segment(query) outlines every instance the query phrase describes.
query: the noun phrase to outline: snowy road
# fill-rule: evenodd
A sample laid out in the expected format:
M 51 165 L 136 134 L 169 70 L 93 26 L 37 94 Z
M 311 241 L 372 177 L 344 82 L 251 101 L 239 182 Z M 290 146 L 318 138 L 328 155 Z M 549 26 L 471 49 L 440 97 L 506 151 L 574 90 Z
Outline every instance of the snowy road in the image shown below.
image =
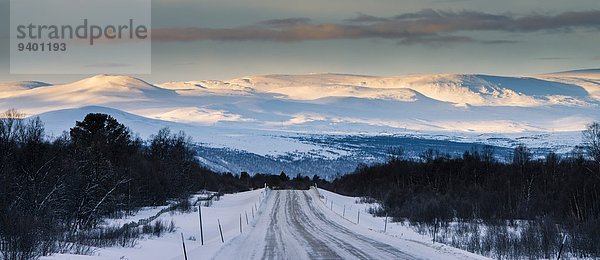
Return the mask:
M 345 196 L 313 187 L 308 191 L 277 191 L 269 189 L 263 189 L 226 195 L 211 206 L 202 208 L 204 224 L 204 246 L 199 239 L 198 212 L 162 214 L 158 220 L 176 223 L 178 232 L 165 234 L 160 237 L 149 237 L 140 240 L 135 247 L 117 247 L 97 248 L 93 255 L 58 254 L 41 258 L 45 260 L 80 260 L 95 259 L 102 260 L 125 259 L 136 260 L 161 259 L 183 260 L 184 256 L 182 251 L 181 236 L 184 233 L 188 259 L 192 260 L 217 259 L 292 259 L 296 260 L 309 259 L 441 259 L 459 259 L 482 260 L 487 258 L 439 243 L 433 244 L 430 238 L 416 233 L 411 228 L 400 223 L 388 223 L 386 233 L 383 232 L 384 219 L 368 215 L 367 210 L 377 204 L 357 203 L 359 198 Z M 121 223 L 139 218 L 145 218 L 151 211 L 161 210 L 157 208 L 139 212 L 139 215 L 127 220 L 112 220 Z M 221 240 L 217 223 L 221 223 L 224 239 L 224 244 Z M 356 224 L 358 211 L 360 213 L 360 223 Z M 240 221 L 247 213 L 248 221 Z M 240 224 L 244 232 L 240 234 Z
M 423 249 L 424 245 L 406 241 L 368 230 L 356 230 L 356 225 L 344 219 L 332 219 L 339 216 L 332 213 L 319 201 L 315 191 L 298 191 L 287 190 L 283 191 L 272 191 L 268 199 L 266 212 L 254 224 L 250 231 L 241 235 L 220 250 L 214 259 L 440 259 L 465 258 L 465 255 L 459 256 L 437 252 L 432 248 Z M 415 247 L 416 252 L 411 252 L 411 247 Z

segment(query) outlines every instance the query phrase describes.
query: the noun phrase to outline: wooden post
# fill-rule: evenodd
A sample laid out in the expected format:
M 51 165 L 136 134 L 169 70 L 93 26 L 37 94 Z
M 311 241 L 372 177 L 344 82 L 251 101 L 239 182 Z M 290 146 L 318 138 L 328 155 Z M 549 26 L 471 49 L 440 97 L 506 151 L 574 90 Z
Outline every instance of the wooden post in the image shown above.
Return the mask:
M 343 216 L 345 219 L 345 210 L 346 212 L 345 208 L 346 210 L 346 205 L 344 205 L 343 212 Z
M 247 225 L 249 225 L 248 216 L 247 211 L 245 211 L 245 217 Z
M 360 210 L 358 210 L 357 220 L 357 224 L 359 224 L 360 220 Z
M 565 245 L 567 239 L 567 235 L 565 234 L 559 250 L 558 257 L 557 255 L 557 260 L 560 260 L 564 246 L 564 243 Z
M 201 205 L 199 205 L 198 208 L 199 223 L 200 227 L 200 233 L 201 241 L 201 245 L 204 245 L 203 232 L 202 216 L 201 211 Z
M 384 234 L 387 230 L 387 225 L 388 219 L 388 215 L 386 212 L 385 220 L 384 229 Z
M 333 209 L 333 201 L 331 201 L 330 209 L 333 210 L 332 207 Z
M 223 244 L 224 242 L 224 240 L 221 226 L 220 221 L 218 218 L 218 225 L 221 238 L 222 242 Z
M 241 234 L 242 232 L 242 215 L 240 214 L 239 222 L 240 232 Z
M 183 233 L 181 233 L 181 237 L 183 248 L 184 255 L 184 259 L 186 260 L 188 259 L 187 256 L 186 248 L 184 238 Z
M 434 221 L 434 225 L 433 240 L 434 245 L 436 240 L 437 226 L 437 218 L 436 217 Z
M 131 213 L 131 204 L 130 206 L 131 200 L 131 181 L 129 181 L 128 184 L 128 194 L 127 211 L 127 215 L 130 215 Z M 131 177 L 131 171 L 130 169 L 128 170 L 129 174 L 129 179 L 133 179 Z
M 252 219 L 254 219 L 254 207 L 252 207 Z

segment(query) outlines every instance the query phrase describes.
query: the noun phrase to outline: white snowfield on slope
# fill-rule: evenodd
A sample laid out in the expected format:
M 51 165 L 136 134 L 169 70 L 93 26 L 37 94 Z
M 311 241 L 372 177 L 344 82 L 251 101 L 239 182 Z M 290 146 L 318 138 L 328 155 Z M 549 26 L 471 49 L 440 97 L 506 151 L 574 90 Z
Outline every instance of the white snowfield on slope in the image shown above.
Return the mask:
M 600 80 L 587 74 L 572 77 L 562 74 L 527 77 L 507 77 L 480 75 L 446 74 L 382 77 L 336 74 L 310 74 L 306 75 L 278 75 L 256 76 L 222 81 L 212 80 L 151 84 L 140 79 L 124 76 L 100 75 L 63 85 L 52 85 L 40 82 L 24 82 L 0 83 L 0 104 L 6 108 L 17 108 L 28 115 L 32 115 L 87 106 L 103 106 L 150 118 L 182 123 L 230 126 L 280 130 L 303 126 L 319 131 L 334 131 L 326 126 L 332 123 L 362 125 L 345 131 L 367 131 L 380 130 L 384 127 L 425 131 L 459 131 L 511 133 L 527 131 L 572 131 L 582 129 L 585 123 L 595 118 L 592 112 L 600 106 Z M 344 133 L 344 127 L 337 130 Z M 580 123 L 576 128 L 572 123 Z
M 207 80 L 154 84 L 127 76 L 99 75 L 71 83 L 53 85 L 36 81 L 0 83 L 0 110 L 15 108 L 28 115 L 39 115 L 44 122 L 48 135 L 59 136 L 87 114 L 94 112 L 111 114 L 144 138 L 156 133 L 160 128 L 169 127 L 174 131 L 185 131 L 198 142 L 211 147 L 229 147 L 261 155 L 280 155 L 310 152 L 328 157 L 340 156 L 327 153 L 332 149 L 309 143 L 301 142 L 285 136 L 299 134 L 347 135 L 410 134 L 427 138 L 487 143 L 492 145 L 511 146 L 513 142 L 501 140 L 518 140 L 531 147 L 540 147 L 559 143 L 570 148 L 581 143 L 581 129 L 591 122 L 600 120 L 600 72 L 592 71 L 584 73 L 562 73 L 525 77 L 505 77 L 481 75 L 447 74 L 384 77 L 336 74 L 280 75 L 253 76 L 227 80 Z M 334 153 L 345 153 L 341 149 Z
M 356 204 L 359 198 L 347 197 L 319 189 L 312 189 L 308 191 L 276 191 L 263 189 L 224 196 L 210 207 L 202 207 L 205 245 L 200 245 L 198 217 L 197 212 L 182 214 L 167 214 L 158 219 L 169 221 L 173 220 L 178 228 L 177 232 L 141 240 L 135 248 L 102 248 L 97 250 L 95 256 L 86 256 L 62 254 L 43 258 L 44 260 L 115 259 L 184 259 L 180 232 L 184 233 L 188 259 L 379 259 L 487 259 L 484 257 L 438 243 L 433 244 L 429 237 L 421 236 L 403 225 L 388 222 L 387 231 L 383 232 L 384 219 L 369 215 L 366 211 L 373 204 Z M 225 242 L 221 242 L 216 223 L 218 218 L 221 221 Z M 258 210 L 252 219 L 250 208 L 254 208 L 255 203 L 259 203 Z M 239 219 L 242 214 L 242 233 L 239 232 Z M 250 224 L 246 224 L 245 215 L 248 211 Z M 360 211 L 360 220 L 358 224 L 356 218 Z M 193 236 L 197 239 L 189 240 Z

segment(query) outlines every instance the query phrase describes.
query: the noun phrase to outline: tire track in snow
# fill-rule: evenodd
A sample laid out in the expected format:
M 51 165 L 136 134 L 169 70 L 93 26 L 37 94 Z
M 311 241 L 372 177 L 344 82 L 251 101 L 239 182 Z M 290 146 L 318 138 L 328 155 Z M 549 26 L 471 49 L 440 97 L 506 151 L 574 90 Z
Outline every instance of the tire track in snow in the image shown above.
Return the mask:
M 312 218 L 307 214 L 308 206 L 311 202 L 304 197 L 304 200 L 299 203 L 303 208 L 301 213 L 303 220 L 301 225 L 311 228 L 313 234 L 320 235 L 322 243 L 328 247 L 336 249 L 342 254 L 344 259 L 352 258 L 363 259 L 368 259 L 368 255 L 364 253 L 358 248 L 347 242 L 335 235 L 338 232 L 334 231 L 328 230 L 329 228 L 324 226 L 323 223 L 316 223 L 311 220 L 317 218 Z M 298 197 L 297 191 L 294 191 L 294 196 L 297 203 L 299 195 Z
M 419 259 L 387 244 L 357 233 L 343 226 L 328 218 L 324 208 L 314 204 L 321 202 L 316 200 L 306 191 L 277 191 L 273 190 L 267 210 L 269 214 L 262 215 L 248 232 L 241 235 L 220 250 L 214 259 L 264 259 L 268 260 L 277 259 Z
M 265 239 L 266 243 L 262 259 L 276 259 L 278 251 L 279 252 L 285 253 L 285 248 L 281 247 L 281 244 L 276 242 L 277 240 L 281 240 L 281 232 L 279 228 L 277 216 L 278 217 L 279 210 L 272 210 L 269 216 L 270 222 Z M 278 193 L 276 193 L 275 201 L 274 206 L 275 209 L 280 208 L 280 197 Z
M 323 232 L 323 233 L 328 234 L 332 240 L 340 240 L 340 237 L 345 237 L 353 241 L 353 245 L 350 245 L 350 247 L 358 246 L 368 255 L 367 259 L 420 259 L 405 252 L 401 251 L 390 245 L 367 237 L 359 234 L 329 219 L 321 209 L 316 208 L 312 201 L 312 198 L 307 191 L 302 191 L 308 208 L 307 211 L 314 215 L 318 219 L 324 223 L 338 235 L 333 236 L 331 233 Z
M 308 217 L 305 212 L 301 208 L 298 202 L 298 195 L 287 190 L 286 195 L 288 201 L 292 202 L 290 207 L 286 207 L 291 214 L 287 214 L 291 217 L 291 223 L 294 227 L 308 243 L 310 249 L 312 250 L 308 251 L 310 259 L 341 259 L 341 256 L 336 253 L 332 248 L 328 247 L 326 242 L 322 239 L 318 239 L 315 235 L 315 230 L 308 231 L 309 228 L 314 228 L 314 225 L 306 225 L 309 223 L 307 221 Z

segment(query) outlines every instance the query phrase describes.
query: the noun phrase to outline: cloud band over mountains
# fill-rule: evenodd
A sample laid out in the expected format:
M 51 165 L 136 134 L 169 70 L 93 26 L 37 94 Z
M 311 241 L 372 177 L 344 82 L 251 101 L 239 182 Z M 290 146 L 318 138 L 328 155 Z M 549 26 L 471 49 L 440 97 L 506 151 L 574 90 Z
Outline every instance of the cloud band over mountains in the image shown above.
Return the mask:
M 395 40 L 400 44 L 427 44 L 473 42 L 492 44 L 512 43 L 515 41 L 500 39 L 477 39 L 459 34 L 466 32 L 510 32 L 527 33 L 544 31 L 557 32 L 568 32 L 574 29 L 583 28 L 600 30 L 600 10 L 563 12 L 555 15 L 533 14 L 519 16 L 512 14 L 493 14 L 475 11 L 444 11 L 429 9 L 425 9 L 418 12 L 401 14 L 393 17 L 380 17 L 361 14 L 354 18 L 346 20 L 340 23 L 316 23 L 308 18 L 298 17 L 265 21 L 252 25 L 228 28 L 181 27 L 159 28 L 153 29 L 152 36 L 154 41 L 201 41 L 205 40 L 226 41 L 255 41 L 292 42 L 347 39 L 388 39 Z

